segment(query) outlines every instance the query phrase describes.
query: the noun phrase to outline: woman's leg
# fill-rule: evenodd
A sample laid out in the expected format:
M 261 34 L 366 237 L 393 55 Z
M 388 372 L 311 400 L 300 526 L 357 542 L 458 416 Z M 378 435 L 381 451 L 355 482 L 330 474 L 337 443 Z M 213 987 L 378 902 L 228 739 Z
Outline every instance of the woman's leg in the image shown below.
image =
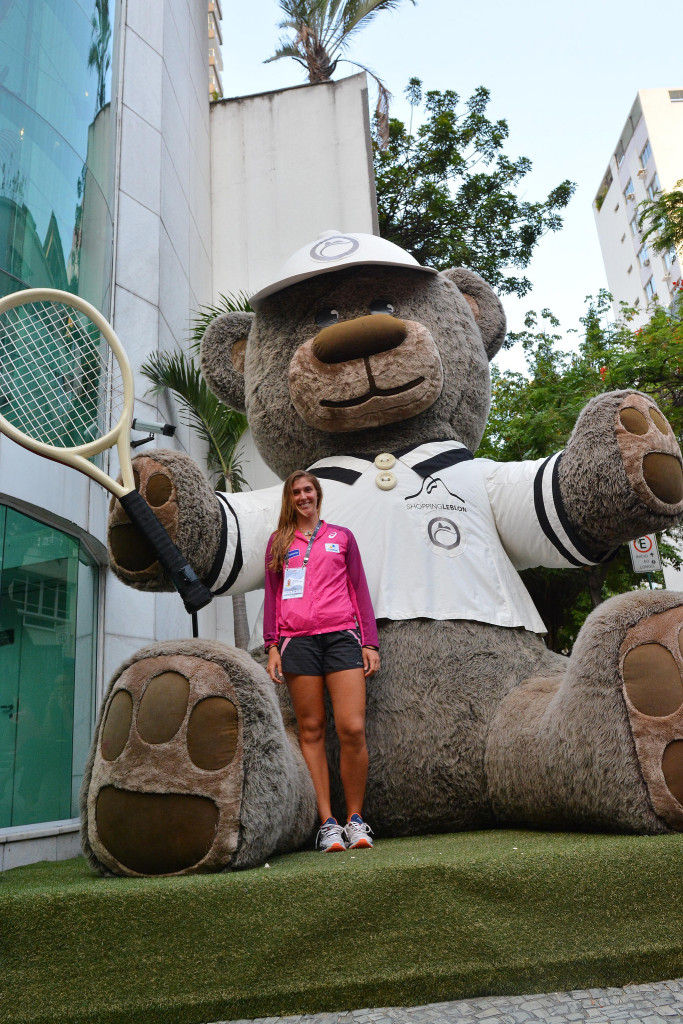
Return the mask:
M 329 775 L 325 746 L 325 714 L 322 676 L 292 675 L 285 673 L 286 679 L 298 726 L 300 747 L 313 781 L 320 819 L 323 823 L 331 815 Z
M 347 820 L 354 813 L 361 815 L 368 770 L 368 754 L 365 735 L 365 714 L 366 692 L 364 669 L 357 668 L 325 674 L 325 682 L 332 701 L 335 726 L 340 744 L 340 769 L 346 804 Z

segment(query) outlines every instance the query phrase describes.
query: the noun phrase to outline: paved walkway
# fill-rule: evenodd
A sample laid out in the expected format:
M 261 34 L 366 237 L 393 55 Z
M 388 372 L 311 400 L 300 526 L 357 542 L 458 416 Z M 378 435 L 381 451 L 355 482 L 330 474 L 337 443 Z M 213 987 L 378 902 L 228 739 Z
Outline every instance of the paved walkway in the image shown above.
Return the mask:
M 683 1016 L 683 979 L 652 984 L 630 985 L 623 988 L 593 989 L 539 995 L 480 998 L 415 1007 L 371 1009 L 282 1017 L 262 1018 L 253 1024 L 481 1024 L 535 1024 L 567 1024 L 586 1021 L 592 1024 L 610 1024 L 615 1021 L 635 1021 L 641 1024 L 667 1024 Z M 248 1024 L 248 1022 L 231 1022 L 231 1024 Z

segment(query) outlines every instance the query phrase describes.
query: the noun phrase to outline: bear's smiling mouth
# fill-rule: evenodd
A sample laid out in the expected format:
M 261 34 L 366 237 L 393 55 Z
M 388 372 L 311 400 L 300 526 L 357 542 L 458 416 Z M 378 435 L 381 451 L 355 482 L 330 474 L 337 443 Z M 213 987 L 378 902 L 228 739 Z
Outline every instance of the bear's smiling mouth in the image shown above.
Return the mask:
M 424 383 L 426 377 L 420 376 L 405 384 L 390 388 L 381 388 L 375 382 L 370 365 L 369 358 L 364 358 L 365 369 L 370 383 L 370 388 L 363 394 L 357 397 L 339 400 L 320 399 L 320 407 L 335 409 L 350 408 L 362 405 L 374 396 L 388 397 L 404 393 Z

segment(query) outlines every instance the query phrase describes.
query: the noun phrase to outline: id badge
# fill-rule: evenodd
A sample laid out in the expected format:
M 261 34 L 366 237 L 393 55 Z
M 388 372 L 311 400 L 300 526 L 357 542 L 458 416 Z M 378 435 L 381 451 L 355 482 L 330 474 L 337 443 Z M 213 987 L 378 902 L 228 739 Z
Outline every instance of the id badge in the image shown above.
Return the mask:
M 287 568 L 284 572 L 282 595 L 283 600 L 303 597 L 306 568 Z

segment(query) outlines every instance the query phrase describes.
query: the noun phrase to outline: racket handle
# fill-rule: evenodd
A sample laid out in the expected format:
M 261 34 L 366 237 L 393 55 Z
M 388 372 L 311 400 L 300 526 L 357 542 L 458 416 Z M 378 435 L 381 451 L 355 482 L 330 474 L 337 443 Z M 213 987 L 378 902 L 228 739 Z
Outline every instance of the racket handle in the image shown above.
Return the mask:
M 148 505 L 136 489 L 118 499 L 131 521 L 151 544 L 160 562 L 170 577 L 171 581 L 181 597 L 188 613 L 193 614 L 210 603 L 213 596 L 211 592 L 199 579 Z

